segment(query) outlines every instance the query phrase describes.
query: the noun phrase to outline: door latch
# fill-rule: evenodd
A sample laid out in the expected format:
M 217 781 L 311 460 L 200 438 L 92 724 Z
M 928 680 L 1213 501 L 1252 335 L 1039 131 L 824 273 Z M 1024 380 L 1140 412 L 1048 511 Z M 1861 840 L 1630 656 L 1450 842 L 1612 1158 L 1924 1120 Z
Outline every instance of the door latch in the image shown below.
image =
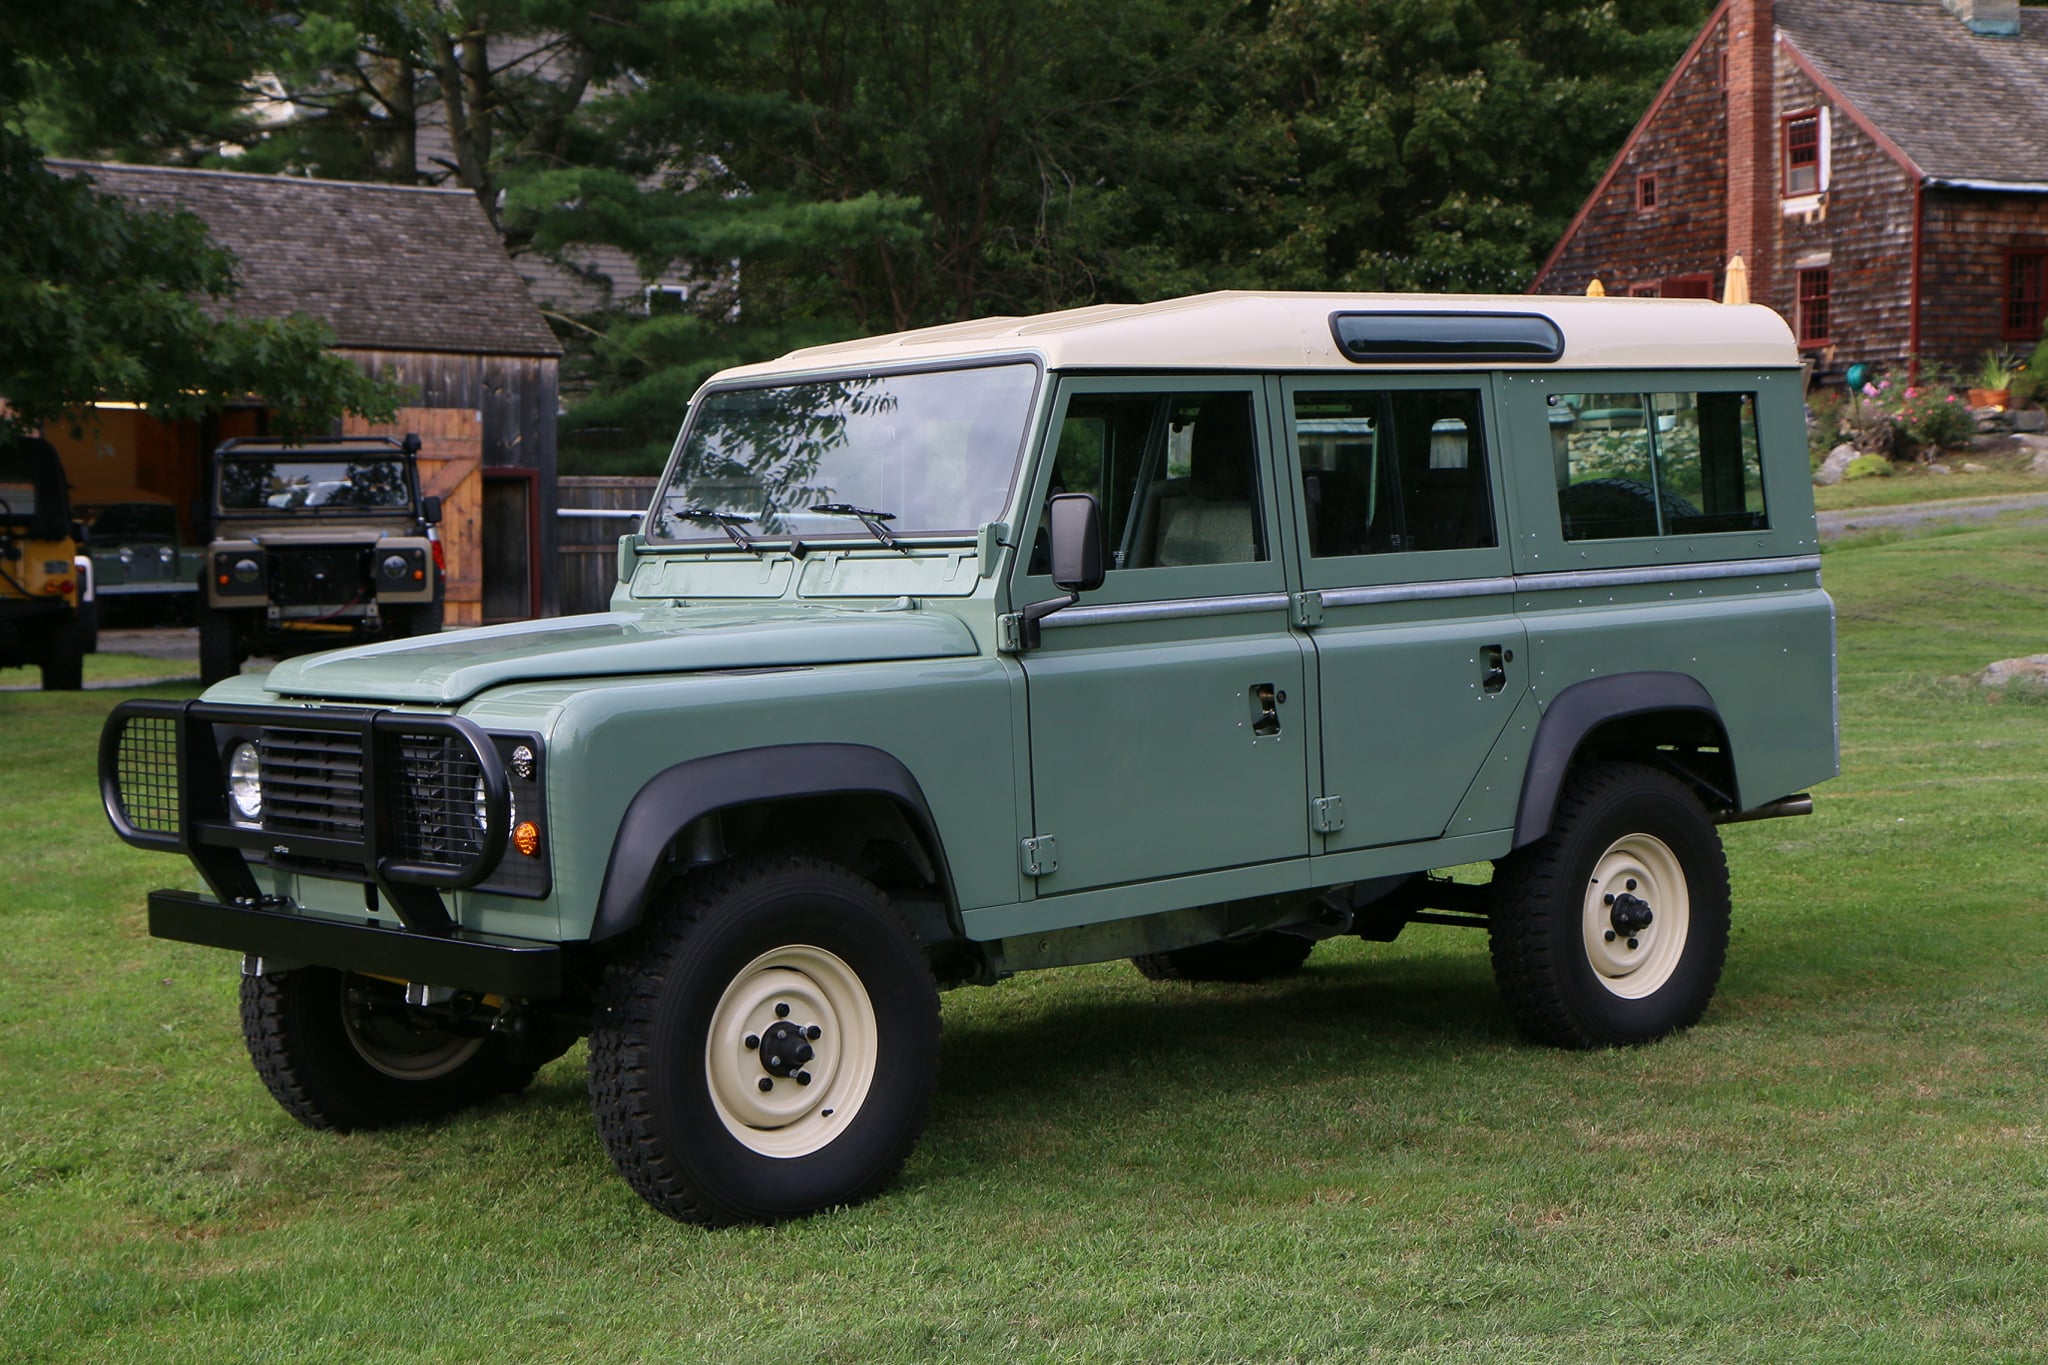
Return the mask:
M 1480 658 L 1483 690 L 1490 694 L 1499 692 L 1505 687 L 1507 679 L 1504 663 L 1512 661 L 1512 651 L 1505 651 L 1499 644 L 1489 644 L 1480 649 Z
M 1255 738 L 1278 736 L 1281 732 L 1281 720 L 1277 707 L 1286 701 L 1286 692 L 1277 690 L 1273 683 L 1256 683 L 1250 689 L 1253 714 L 1252 730 Z

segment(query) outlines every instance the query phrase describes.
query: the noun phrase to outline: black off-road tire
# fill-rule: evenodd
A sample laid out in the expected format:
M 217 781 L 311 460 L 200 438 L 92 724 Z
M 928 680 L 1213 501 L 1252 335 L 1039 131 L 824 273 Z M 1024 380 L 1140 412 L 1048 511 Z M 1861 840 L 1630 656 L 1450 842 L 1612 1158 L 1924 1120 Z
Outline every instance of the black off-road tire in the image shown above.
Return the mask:
M 922 1130 L 935 1084 L 940 1048 L 939 994 L 926 957 L 883 892 L 839 866 L 808 857 L 752 859 L 692 875 L 673 885 L 652 910 L 634 948 L 604 971 L 588 1051 L 589 1092 L 598 1132 L 622 1176 L 651 1206 L 680 1221 L 715 1225 L 782 1220 L 864 1200 L 881 1191 L 900 1171 Z M 786 1070 L 806 1046 L 802 1083 Z
M 58 620 L 49 625 L 42 637 L 39 671 L 41 686 L 44 691 L 75 691 L 83 688 L 84 630 L 76 612 L 67 612 Z
M 1730 922 L 1730 896 L 1726 862 L 1716 827 L 1690 788 L 1661 770 L 1631 763 L 1602 763 L 1575 770 L 1566 782 L 1548 835 L 1496 864 L 1490 927 L 1492 965 L 1504 1001 L 1517 1026 L 1534 1041 L 1569 1048 L 1636 1045 L 1691 1026 L 1702 1017 L 1714 993 L 1726 956 Z M 1641 901 L 1653 916 L 1647 927 L 1630 931 L 1628 915 L 1639 912 L 1624 896 Z
M 241 1016 L 244 1038 L 259 1077 L 283 1109 L 310 1128 L 343 1132 L 376 1129 L 436 1119 L 497 1096 L 519 1093 L 530 1083 L 540 1062 L 517 1055 L 499 1038 L 469 1038 L 437 1028 L 410 1025 L 397 984 L 322 967 L 305 967 L 241 980 Z M 366 996 L 386 1007 L 374 1015 L 351 1012 L 350 993 Z
M 233 613 L 202 607 L 199 611 L 200 674 L 202 685 L 209 685 L 239 674 L 246 654 L 239 639 L 238 623 Z
M 1314 947 L 1312 939 L 1271 931 L 1238 940 L 1214 942 L 1160 953 L 1135 956 L 1129 959 L 1141 974 L 1153 981 L 1254 983 L 1291 975 L 1301 969 Z

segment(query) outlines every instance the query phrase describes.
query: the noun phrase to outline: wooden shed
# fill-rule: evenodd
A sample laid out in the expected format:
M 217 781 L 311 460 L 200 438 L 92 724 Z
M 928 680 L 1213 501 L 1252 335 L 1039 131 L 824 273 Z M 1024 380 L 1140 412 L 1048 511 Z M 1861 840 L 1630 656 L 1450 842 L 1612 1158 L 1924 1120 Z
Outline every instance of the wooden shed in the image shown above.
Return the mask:
M 388 428 L 346 422 L 348 434 L 421 434 L 424 490 L 444 497 L 443 542 L 449 565 L 446 622 L 458 626 L 552 614 L 556 608 L 556 433 L 560 347 L 470 191 L 171 168 L 54 161 L 50 164 L 142 209 L 190 211 L 205 223 L 214 242 L 235 254 L 240 288 L 225 305 L 236 314 L 254 317 L 313 316 L 333 330 L 336 352 L 413 390 L 408 405 Z M 78 437 L 54 431 L 80 502 L 113 501 L 123 487 L 170 496 L 183 512 L 205 496 L 207 454 L 225 437 L 262 434 L 267 414 L 255 405 L 202 422 L 162 423 L 119 403 L 108 403 Z

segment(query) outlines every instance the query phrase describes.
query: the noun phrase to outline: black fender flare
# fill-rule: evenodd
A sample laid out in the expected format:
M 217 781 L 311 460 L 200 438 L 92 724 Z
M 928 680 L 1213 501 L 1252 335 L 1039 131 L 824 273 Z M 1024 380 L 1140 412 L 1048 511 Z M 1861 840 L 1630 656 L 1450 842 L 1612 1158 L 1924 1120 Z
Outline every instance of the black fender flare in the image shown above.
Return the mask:
M 766 800 L 839 795 L 880 795 L 893 801 L 930 851 L 945 900 L 949 928 L 958 933 L 958 904 L 946 856 L 929 806 L 913 774 L 894 756 L 871 746 L 837 743 L 811 743 L 760 747 L 708 756 L 673 765 L 648 780 L 630 802 L 614 839 L 589 937 L 592 943 L 613 938 L 638 926 L 645 913 L 650 889 L 673 840 L 701 816 Z
M 1560 692 L 1544 711 L 1525 770 L 1511 845 L 1518 849 L 1541 838 L 1548 832 L 1561 788 L 1575 754 L 1588 734 L 1607 721 L 1654 712 L 1687 711 L 1706 714 L 1725 737 L 1726 729 L 1710 694 L 1698 680 L 1684 673 L 1643 671 L 1617 674 L 1576 683 Z

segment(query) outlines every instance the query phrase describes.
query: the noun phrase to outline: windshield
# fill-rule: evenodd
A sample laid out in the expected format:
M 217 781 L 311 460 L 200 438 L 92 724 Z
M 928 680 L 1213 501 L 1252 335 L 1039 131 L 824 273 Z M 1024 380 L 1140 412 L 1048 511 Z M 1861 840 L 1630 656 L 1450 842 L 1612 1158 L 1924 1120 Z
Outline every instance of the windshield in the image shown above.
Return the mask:
M 748 535 L 876 538 L 856 509 L 882 521 L 891 535 L 971 534 L 1003 513 L 1022 445 L 1038 371 L 1026 363 L 957 370 L 825 380 L 775 387 L 715 391 L 699 398 L 678 458 L 656 499 L 649 533 L 660 541 L 727 540 L 727 534 L 710 514 L 722 514 Z
M 373 510 L 409 509 L 413 501 L 407 463 L 403 459 L 289 457 L 234 454 L 222 460 L 219 490 L 220 508 L 224 511 L 263 511 L 296 509 Z
M 110 505 L 101 510 L 91 521 L 91 533 L 95 540 L 151 539 L 173 540 L 177 538 L 176 517 L 171 507 L 155 504 L 127 503 Z

